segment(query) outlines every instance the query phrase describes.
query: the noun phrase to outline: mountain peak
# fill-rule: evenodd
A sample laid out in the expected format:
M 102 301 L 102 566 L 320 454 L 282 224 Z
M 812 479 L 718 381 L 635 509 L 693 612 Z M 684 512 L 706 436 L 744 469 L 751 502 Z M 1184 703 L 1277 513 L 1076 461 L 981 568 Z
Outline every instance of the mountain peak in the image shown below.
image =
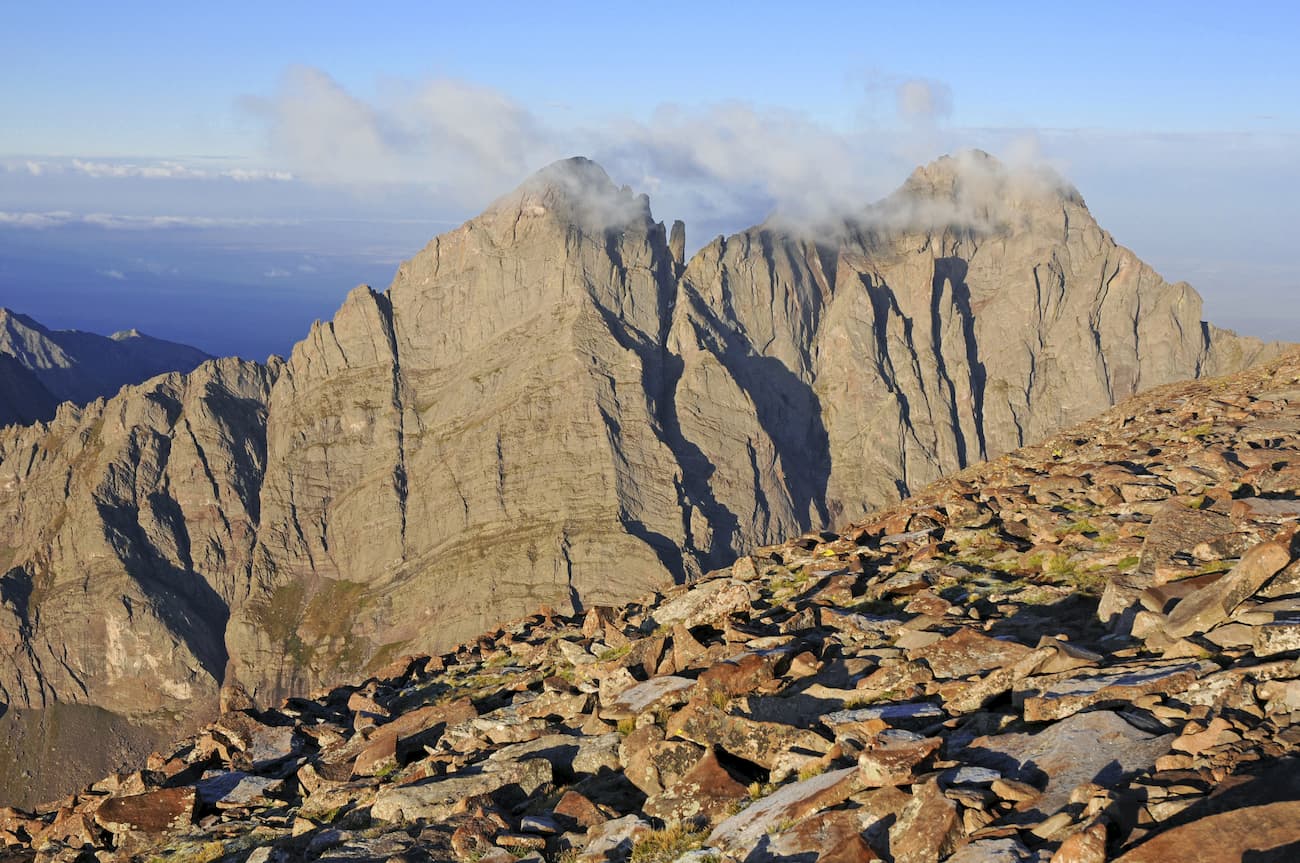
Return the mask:
M 505 212 L 533 216 L 551 213 L 561 220 L 589 230 L 601 230 L 650 221 L 649 198 L 643 194 L 635 194 L 628 186 L 618 187 L 599 164 L 585 157 L 576 156 L 554 162 L 537 171 L 512 192 L 493 203 L 485 213 L 495 215 Z
M 1073 187 L 1050 168 L 1042 165 L 1008 165 L 983 150 L 971 149 L 943 156 L 916 169 L 900 188 L 874 208 L 873 217 L 890 226 L 907 230 L 930 230 L 959 227 L 981 230 L 999 230 L 1012 225 L 1021 230 L 1061 231 L 1061 207 L 1068 204 L 1087 210 L 1083 199 Z
M 987 197 L 993 196 L 1010 201 L 1032 198 L 1064 199 L 1081 203 L 1082 199 L 1077 190 L 1050 168 L 1044 165 L 1022 166 L 1009 166 L 994 156 L 980 149 L 968 149 L 945 155 L 914 170 L 901 189 L 915 195 L 937 198 L 957 199 L 974 196 Z
M 0 307 L 0 327 L 7 327 L 16 324 L 28 329 L 43 333 L 48 333 L 49 329 L 34 319 L 28 316 L 5 307 Z

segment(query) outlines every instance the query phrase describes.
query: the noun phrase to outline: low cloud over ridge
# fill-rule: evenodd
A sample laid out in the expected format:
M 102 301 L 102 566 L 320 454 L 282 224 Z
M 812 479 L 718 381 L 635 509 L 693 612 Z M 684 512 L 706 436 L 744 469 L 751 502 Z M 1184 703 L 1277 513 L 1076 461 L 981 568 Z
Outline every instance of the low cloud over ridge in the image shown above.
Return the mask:
M 575 154 L 589 155 L 614 177 L 654 196 L 657 212 L 685 218 L 696 227 L 734 229 L 778 211 L 793 219 L 817 219 L 859 209 L 891 191 L 918 161 L 937 155 L 953 144 L 943 127 L 952 107 L 952 92 L 940 82 L 918 79 L 891 81 L 898 115 L 886 125 L 840 129 L 800 111 L 760 107 L 741 100 L 699 107 L 662 105 L 647 118 L 607 117 L 579 128 L 558 125 L 494 88 L 448 77 L 393 87 L 374 99 L 364 99 L 318 68 L 300 66 L 288 69 L 271 97 L 246 99 L 246 106 L 264 125 L 270 156 L 299 176 L 318 182 L 355 185 L 424 184 L 440 203 L 474 211 L 545 164 Z

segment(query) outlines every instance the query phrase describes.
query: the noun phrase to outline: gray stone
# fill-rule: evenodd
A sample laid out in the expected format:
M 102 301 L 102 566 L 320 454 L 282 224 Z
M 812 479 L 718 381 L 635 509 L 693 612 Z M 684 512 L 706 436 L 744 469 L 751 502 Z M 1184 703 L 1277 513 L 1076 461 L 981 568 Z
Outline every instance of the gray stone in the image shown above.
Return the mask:
M 1290 651 L 1300 651 L 1300 620 L 1270 622 L 1254 627 L 1253 642 L 1256 655 L 1263 657 Z
M 1022 701 L 1025 718 L 1031 722 L 1060 719 L 1099 704 L 1131 701 L 1143 695 L 1155 692 L 1174 693 L 1185 690 L 1199 678 L 1218 670 L 1218 666 L 1209 661 L 1175 660 L 1140 663 L 1097 670 L 1082 674 L 1067 672 L 1065 676 L 1027 678 L 1015 687 L 1016 698 Z
M 1088 782 L 1114 788 L 1126 775 L 1153 766 L 1156 758 L 1168 752 L 1174 735 L 1150 735 L 1137 730 L 1114 713 L 1106 710 L 1072 715 L 1038 732 L 1010 734 L 977 738 L 961 755 L 963 761 L 987 766 L 1019 781 L 1028 782 L 1043 790 L 1031 809 L 1023 810 L 1015 817 L 1036 823 L 1054 814 L 1070 802 L 1071 791 Z
M 888 723 L 893 723 L 917 720 L 937 720 L 946 715 L 940 706 L 929 702 L 910 702 L 836 711 L 822 716 L 822 722 L 830 728 L 840 725 L 878 720 Z
M 409 785 L 385 786 L 380 790 L 371 808 L 371 816 L 379 821 L 406 822 L 421 820 L 434 821 L 447 818 L 464 798 L 482 794 L 489 794 L 509 786 L 518 786 L 527 795 L 553 780 L 551 763 L 541 757 L 528 760 L 505 762 L 494 769 L 485 769 L 477 773 L 465 771 L 446 777 Z
M 802 819 L 813 813 L 840 803 L 857 789 L 857 767 L 852 767 L 828 772 L 782 787 L 722 822 L 710 833 L 706 844 L 734 853 L 753 848 L 768 831 L 778 825 Z
M 668 675 L 663 675 L 637 684 L 623 691 L 609 704 L 602 704 L 600 711 L 601 717 L 608 720 L 615 720 L 634 717 L 660 706 L 684 703 L 696 685 L 696 680 Z
M 951 856 L 947 858 L 946 863 L 1029 863 L 1038 859 L 1037 855 L 1032 854 L 1019 840 L 1013 837 L 989 839 L 972 842 L 960 848 Z
M 1282 542 L 1265 542 L 1251 548 L 1226 576 L 1181 600 L 1169 614 L 1165 629 L 1167 635 L 1179 638 L 1206 631 L 1228 618 L 1240 603 L 1260 588 L 1274 575 L 1291 561 L 1289 549 Z

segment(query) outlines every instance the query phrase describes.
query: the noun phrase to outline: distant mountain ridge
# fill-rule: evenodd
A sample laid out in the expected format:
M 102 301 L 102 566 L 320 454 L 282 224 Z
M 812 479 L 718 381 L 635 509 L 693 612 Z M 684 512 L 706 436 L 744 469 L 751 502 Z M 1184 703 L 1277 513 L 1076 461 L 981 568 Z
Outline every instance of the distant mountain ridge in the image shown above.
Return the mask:
M 132 328 L 107 337 L 75 330 L 51 330 L 30 317 L 0 306 L 0 425 L 32 423 L 52 419 L 58 404 L 67 400 L 81 406 L 97 398 L 114 396 L 124 385 L 140 383 L 156 375 L 174 371 L 188 372 L 212 357 L 196 348 L 147 336 Z
M 1096 224 L 1077 192 L 1050 177 L 1016 173 L 975 152 L 921 167 L 893 197 L 819 229 L 770 222 L 711 242 L 686 261 L 683 226 L 654 222 L 647 198 L 617 187 L 597 164 L 578 158 L 554 164 L 403 264 L 387 292 L 354 289 L 332 321 L 317 323 L 287 359 L 266 365 L 226 359 L 155 379 L 41 427 L 0 431 L 0 634 L 12 647 L 0 660 L 0 701 L 8 704 L 16 764 L 48 742 L 51 710 L 76 711 L 87 727 L 117 721 L 163 736 L 214 711 L 220 686 L 237 682 L 265 702 L 342 680 L 402 653 L 438 650 L 544 605 L 567 609 L 617 603 L 730 562 L 739 552 L 814 528 L 845 523 L 936 479 L 1090 417 L 1142 388 L 1240 369 L 1280 350 L 1202 322 L 1200 297 L 1186 284 L 1169 284 Z

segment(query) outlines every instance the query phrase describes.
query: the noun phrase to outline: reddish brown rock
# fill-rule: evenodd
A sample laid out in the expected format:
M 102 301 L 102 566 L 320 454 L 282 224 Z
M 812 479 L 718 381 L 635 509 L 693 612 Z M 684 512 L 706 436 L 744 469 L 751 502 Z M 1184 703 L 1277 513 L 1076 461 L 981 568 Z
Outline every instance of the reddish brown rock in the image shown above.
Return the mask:
M 856 768 L 847 768 L 821 774 L 783 787 L 725 820 L 713 830 L 706 841 L 708 845 L 742 857 L 756 846 L 761 838 L 771 830 L 798 822 L 817 812 L 833 807 L 844 801 L 860 787 Z
M 765 850 L 777 859 L 811 861 L 818 863 L 864 863 L 881 859 L 869 846 L 863 836 L 863 818 L 860 810 L 834 810 L 816 814 L 799 820 L 794 826 L 776 833 L 769 840 Z
M 902 811 L 889 831 L 891 853 L 895 863 L 933 863 L 944 858 L 955 850 L 962 833 L 962 823 L 956 805 L 943 794 L 936 780 L 932 780 L 914 788 L 912 800 Z
M 110 798 L 97 808 L 94 818 L 98 824 L 114 834 L 136 830 L 148 833 L 156 833 L 181 829 L 191 821 L 195 804 L 195 790 L 192 786 L 156 790 L 130 796 Z
M 1247 807 L 1208 816 L 1157 834 L 1115 859 L 1114 863 L 1224 863 L 1228 861 L 1268 860 L 1280 862 L 1297 858 L 1288 855 L 1300 846 L 1300 801 L 1287 801 Z
M 863 784 L 868 787 L 896 786 L 912 783 L 915 769 L 938 750 L 942 743 L 941 738 L 926 738 L 904 731 L 889 729 L 882 732 L 869 741 L 858 757 L 859 770 Z
M 779 666 L 788 654 L 779 650 L 747 651 L 746 652 L 714 664 L 700 675 L 698 682 L 707 689 L 720 691 L 730 695 L 740 695 L 752 692 L 775 677 Z
M 494 847 L 496 838 L 501 831 L 501 826 L 491 818 L 471 816 L 460 821 L 451 835 L 450 842 L 452 848 L 461 860 L 478 861 L 489 850 Z
M 572 821 L 581 828 L 589 828 L 605 822 L 610 818 L 594 803 L 589 798 L 574 790 L 570 789 L 565 791 L 553 809 L 555 815 Z
M 747 787 L 728 772 L 718 759 L 715 749 L 710 748 L 684 776 L 661 793 L 648 799 L 643 808 L 645 813 L 670 823 L 697 820 L 713 823 L 730 810 L 735 803 L 748 797 Z
M 1085 829 L 1066 838 L 1051 858 L 1050 863 L 1106 863 L 1107 830 L 1104 823 L 1094 823 Z
M 911 652 L 909 658 L 925 662 L 936 679 L 961 678 L 986 672 L 996 668 L 1011 665 L 1023 659 L 1032 652 L 1031 648 L 1012 641 L 992 638 L 969 628 L 963 628 L 956 633 L 939 641 Z

